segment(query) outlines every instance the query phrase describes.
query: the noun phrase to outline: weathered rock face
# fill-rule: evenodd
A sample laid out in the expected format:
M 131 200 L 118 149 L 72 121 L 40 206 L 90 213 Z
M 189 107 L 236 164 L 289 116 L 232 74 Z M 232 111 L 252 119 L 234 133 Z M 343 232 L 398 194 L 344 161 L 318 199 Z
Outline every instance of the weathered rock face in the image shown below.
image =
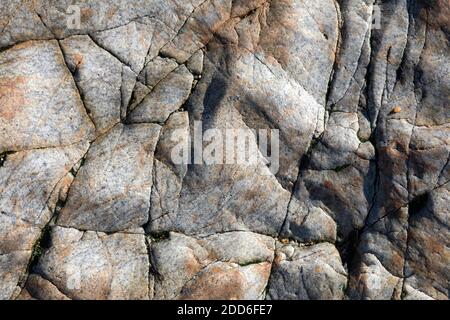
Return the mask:
M 74 5 L 73 1 L 13 0 L 0 3 L 0 299 L 449 299 L 450 283 L 450 3 L 446 0 L 325 0 L 202 0 L 180 1 L 150 0 L 95 0 Z

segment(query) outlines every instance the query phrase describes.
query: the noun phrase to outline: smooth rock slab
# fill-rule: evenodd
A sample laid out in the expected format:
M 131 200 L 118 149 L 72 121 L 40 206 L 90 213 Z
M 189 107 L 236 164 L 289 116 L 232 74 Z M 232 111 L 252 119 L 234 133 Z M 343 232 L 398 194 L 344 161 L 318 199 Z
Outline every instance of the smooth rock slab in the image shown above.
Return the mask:
M 185 285 L 181 294 L 180 299 L 186 300 L 251 300 L 262 299 L 264 291 L 270 271 L 271 263 L 262 263 L 241 267 L 237 264 L 233 264 L 220 262 L 216 262 L 207 267 L 195 278 Z
M 305 170 L 300 177 L 290 205 L 287 218 L 282 233 L 283 237 L 292 238 L 304 242 L 333 241 L 346 239 L 354 231 L 363 227 L 370 207 L 374 192 L 373 187 L 375 179 L 374 164 L 366 160 L 358 160 L 353 164 L 338 170 Z
M 339 23 L 339 14 L 337 5 L 335 1 L 329 0 L 319 2 L 314 0 L 296 1 L 277 0 L 271 2 L 265 18 L 266 23 L 262 24 L 261 31 L 260 46 L 266 54 L 271 56 L 297 81 L 320 103 L 324 102 L 332 70 L 338 43 Z
M 56 227 L 52 230 L 51 239 L 51 248 L 46 251 L 36 267 L 36 271 L 51 282 L 58 290 L 71 299 L 148 299 L 148 283 L 149 261 L 144 235 L 118 233 L 111 235 L 89 231 L 85 232 L 66 228 Z
M 93 35 L 99 45 L 111 52 L 122 61 L 126 63 L 135 73 L 139 73 L 144 66 L 145 60 L 150 46 L 155 44 L 153 37 L 154 37 L 157 28 L 138 22 L 132 22 L 118 28 L 102 31 Z M 167 40 L 163 38 L 159 41 L 162 43 L 169 39 L 166 35 Z M 161 22 L 158 27 L 162 28 L 163 24 Z
M 61 46 L 68 66 L 73 74 L 82 95 L 84 103 L 95 125 L 98 134 L 104 133 L 120 121 L 122 98 L 121 90 L 122 84 L 122 63 L 108 52 L 95 44 L 91 37 L 82 35 L 84 36 L 74 36 L 61 41 Z
M 346 287 L 347 275 L 342 263 L 338 252 L 332 244 L 327 243 L 323 243 L 307 247 L 300 247 L 290 244 L 285 245 L 277 244 L 277 249 L 272 272 L 268 288 L 268 299 L 294 300 L 341 300 L 344 296 L 344 291 Z
M 72 76 L 67 68 L 57 41 L 30 41 L 13 47 L 0 53 L 0 153 L 7 151 L 18 151 L 27 149 L 66 146 L 91 138 L 94 128 L 84 108 Z
M 366 253 L 361 256 L 361 263 L 358 270 L 358 275 L 350 280 L 348 294 L 350 299 L 381 300 L 399 299 L 402 289 L 403 281 L 404 280 L 389 273 L 374 254 Z
M 64 148 L 52 148 L 19 152 L 7 155 L 6 160 L 0 170 L 0 258 L 2 266 L 0 270 L 0 299 L 15 298 L 18 283 L 25 272 L 31 256 L 33 247 L 41 235 L 43 229 L 50 219 L 60 195 L 62 195 L 66 186 L 62 183 L 69 172 L 83 156 L 87 150 L 88 144 L 82 144 Z
M 158 56 L 153 59 L 147 63 L 139 75 L 139 80 L 144 84 L 150 87 L 156 86 L 159 82 L 165 78 L 173 71 L 179 67 L 178 63 L 173 59 L 167 58 L 163 58 Z
M 36 39 L 66 38 L 71 35 L 82 34 L 88 34 L 100 31 L 110 30 L 121 27 L 136 21 L 143 22 L 148 25 L 152 25 L 157 31 L 153 36 L 152 42 L 159 42 L 169 35 L 173 37 L 184 24 L 190 14 L 203 0 L 184 1 L 174 3 L 163 0 L 117 0 L 113 3 L 109 0 L 95 0 L 87 2 L 74 2 L 70 0 L 37 0 L 31 2 L 27 0 L 15 0 L 2 3 L 2 9 L 0 13 L 0 47 L 5 47 L 21 41 Z M 152 39 L 152 32 L 148 37 Z M 154 46 L 157 51 L 159 46 Z M 150 50 L 154 55 L 154 50 Z
M 74 182 L 69 194 L 67 203 L 62 211 L 58 220 L 58 224 L 83 230 L 93 230 L 107 232 L 114 232 L 144 225 L 148 221 L 152 180 L 153 156 L 159 135 L 160 127 L 154 124 L 125 125 L 119 124 L 108 133 L 94 142 Z
M 273 258 L 274 242 L 272 238 L 248 232 L 231 232 L 203 238 L 195 238 L 171 232 L 168 239 L 153 242 L 151 251 L 156 272 L 154 299 L 261 299 L 267 283 Z
M 14 298 L 20 293 L 20 283 L 22 279 L 26 276 L 26 267 L 30 257 L 32 251 L 17 251 L 12 253 L 4 254 L 0 255 L 0 300 L 6 300 Z
M 160 138 L 155 153 L 155 159 L 153 181 L 153 186 L 151 196 L 151 206 L 150 215 L 151 221 L 148 226 L 148 231 L 153 232 L 161 232 L 160 226 L 164 226 L 167 220 L 173 220 L 179 209 L 179 199 L 183 180 L 187 170 L 187 163 L 174 163 L 172 156 L 175 150 L 181 145 L 183 149 L 188 147 L 189 127 L 189 120 L 187 112 L 178 112 L 171 115 L 162 129 Z
M 159 82 L 156 85 L 150 93 L 144 98 L 140 104 L 134 108 L 129 116 L 128 121 L 132 123 L 136 123 L 153 122 L 164 123 L 171 113 L 179 109 L 189 97 L 192 88 L 193 76 L 186 67 L 182 65 L 169 74 Z
M 405 284 L 435 299 L 445 300 L 448 298 L 450 265 L 449 263 L 450 259 L 450 212 L 449 208 L 450 196 L 450 182 L 443 186 L 422 196 L 414 201 L 410 205 L 409 213 L 410 213 L 409 221 L 407 249 L 405 255 L 405 264 L 404 268 Z
M 28 277 L 27 282 L 24 289 L 18 298 L 19 299 L 30 300 L 28 299 L 49 300 L 70 300 L 67 296 L 60 292 L 58 288 L 49 281 L 36 274 L 30 274 Z

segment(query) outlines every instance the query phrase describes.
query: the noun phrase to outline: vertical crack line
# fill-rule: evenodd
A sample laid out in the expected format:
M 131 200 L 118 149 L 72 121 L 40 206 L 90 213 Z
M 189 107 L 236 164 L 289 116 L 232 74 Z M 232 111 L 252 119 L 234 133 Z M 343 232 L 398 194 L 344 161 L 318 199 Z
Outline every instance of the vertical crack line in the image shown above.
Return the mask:
M 299 162 L 299 169 L 296 180 L 293 187 L 290 198 L 287 205 L 286 214 L 282 224 L 278 232 L 278 238 L 280 238 L 283 231 L 288 220 L 289 216 L 289 211 L 291 203 L 294 199 L 295 195 L 294 195 L 298 187 L 304 172 L 308 166 L 312 153 L 314 149 L 324 136 L 324 131 L 320 136 L 316 138 L 312 137 L 311 142 L 307 151 L 302 157 Z
M 328 82 L 328 86 L 325 98 L 325 112 L 329 111 L 329 105 L 328 105 L 330 97 L 332 93 L 333 85 L 335 78 L 334 78 L 338 64 L 340 52 L 341 50 L 342 34 L 343 19 L 340 11 L 340 7 L 336 0 L 332 0 L 335 8 L 337 21 L 337 37 L 336 44 L 334 52 L 334 59 L 332 68 L 330 73 Z
M 154 275 L 155 273 L 152 256 L 152 247 L 151 249 L 152 244 L 150 239 L 145 235 L 144 234 L 144 239 L 146 247 L 148 260 L 148 274 L 147 279 L 148 295 L 148 299 L 151 300 L 153 299 L 155 292 L 155 279 Z
M 79 169 L 75 171 L 74 169 L 80 161 L 82 161 L 86 156 L 90 149 L 91 145 L 90 144 L 87 150 L 80 159 L 74 163 L 70 169 L 57 181 L 49 195 L 41 212 L 39 216 L 40 218 L 46 209 L 50 209 L 49 204 L 50 200 L 58 190 L 57 188 L 62 180 L 67 177 L 68 174 L 75 173 L 72 181 L 67 191 L 67 195 L 65 200 L 60 209 L 58 206 L 58 202 L 54 209 L 51 216 L 48 220 L 46 224 L 42 227 L 40 236 L 39 237 L 32 246 L 31 253 L 26 269 L 24 273 L 19 281 L 18 286 L 23 289 L 28 279 L 28 277 L 34 266 L 38 261 L 43 252 L 37 252 L 37 256 L 35 252 L 43 249 L 42 245 L 43 241 L 47 241 L 47 236 L 50 231 L 52 222 L 55 222 L 57 216 L 60 211 L 64 206 L 68 199 L 72 186 L 74 182 Z M 59 197 L 57 201 L 59 201 Z
M 419 101 L 417 100 L 416 89 L 417 80 L 416 77 L 416 72 L 414 72 L 414 92 L 416 99 L 416 105 L 413 126 L 409 143 L 408 148 L 408 157 L 406 161 L 407 172 L 406 173 L 407 182 L 408 202 L 410 202 L 408 206 L 408 217 L 406 231 L 406 239 L 405 250 L 403 260 L 403 268 L 402 273 L 403 279 L 401 291 L 401 299 L 403 299 L 405 292 L 405 288 L 406 280 L 408 276 L 406 275 L 409 250 L 410 243 L 411 239 L 410 233 L 411 223 L 412 217 L 415 212 L 412 210 L 420 210 L 414 206 L 412 202 L 412 184 L 410 180 L 410 174 L 411 150 L 413 137 L 416 129 L 417 120 L 419 111 Z M 428 32 L 429 10 L 426 11 L 425 34 L 425 39 L 424 44 L 422 48 L 422 53 L 426 45 L 426 41 Z M 422 54 L 421 52 L 419 63 L 422 58 Z M 414 70 L 418 67 L 416 66 L 418 65 L 414 66 Z M 412 22 L 410 20 L 409 24 Z
M 274 268 L 276 257 L 276 250 L 277 252 L 276 243 L 277 245 L 276 239 L 273 239 L 274 243 L 273 258 L 271 262 L 271 265 L 268 278 L 267 281 L 267 283 L 262 294 L 263 297 L 264 295 L 264 300 L 267 300 L 269 287 L 270 285 L 272 276 L 275 268 Z
M 371 108 L 374 108 L 376 104 L 372 101 L 371 88 L 373 78 L 371 75 L 371 71 L 374 67 L 375 59 L 373 47 L 374 47 L 374 35 L 372 31 L 373 13 L 373 7 L 376 3 L 376 1 L 371 1 L 372 11 L 370 15 L 368 29 L 365 36 L 365 40 L 362 44 L 363 48 L 367 40 L 369 60 L 365 68 L 364 85 L 360 90 L 359 101 L 361 101 L 361 96 L 365 96 L 365 110 L 364 112 L 370 122 L 371 132 L 369 140 L 374 147 L 375 153 L 373 162 L 375 173 L 373 184 L 373 192 L 368 210 L 362 228 L 359 230 L 355 230 L 356 238 L 353 247 L 354 252 L 351 261 L 347 261 L 347 280 L 346 287 L 344 291 L 344 296 L 349 298 L 350 282 L 353 274 L 356 273 L 356 267 L 360 262 L 359 250 L 363 233 L 368 230 L 368 223 L 376 204 L 379 190 L 380 171 L 379 162 L 379 151 L 377 147 L 377 135 L 380 122 L 379 109 L 374 120 L 371 113 Z M 350 239 L 344 239 L 343 245 L 349 242 Z M 358 60 L 358 68 L 360 67 L 361 55 Z M 369 163 L 369 171 L 371 165 Z
M 91 112 L 87 107 L 84 101 L 82 91 L 77 82 L 75 78 L 73 73 L 69 67 L 66 59 L 66 55 L 62 46 L 60 42 L 60 40 L 57 40 L 63 60 L 68 72 L 71 76 L 74 86 L 76 89 L 81 102 L 83 107 L 85 110 L 86 114 L 94 127 L 95 131 L 97 131 L 97 127 L 96 124 L 91 115 Z M 78 66 L 75 67 L 78 68 Z
M 410 241 L 410 232 L 411 220 L 410 222 L 411 217 L 410 206 L 408 209 L 408 218 L 406 230 L 406 237 L 405 250 L 403 258 L 402 275 L 402 286 L 400 295 L 401 299 L 403 299 L 405 290 L 405 286 L 407 277 L 406 274 L 407 268 L 407 264 Z
M 44 20 L 42 16 L 34 9 L 34 12 L 37 16 L 44 27 L 45 28 L 48 30 L 55 40 L 56 39 L 58 38 L 51 28 L 50 28 Z
M 156 151 L 158 147 L 159 141 L 161 137 L 161 132 L 163 128 L 161 128 L 158 138 L 158 141 L 156 145 L 154 154 L 153 154 L 152 175 L 151 180 L 152 178 L 152 184 L 150 189 L 149 200 L 148 218 L 147 222 L 143 225 L 143 228 L 146 235 L 148 230 L 151 228 L 152 220 L 152 210 L 153 206 L 152 199 L 153 189 L 155 188 L 156 184 L 156 160 L 157 162 L 156 155 Z

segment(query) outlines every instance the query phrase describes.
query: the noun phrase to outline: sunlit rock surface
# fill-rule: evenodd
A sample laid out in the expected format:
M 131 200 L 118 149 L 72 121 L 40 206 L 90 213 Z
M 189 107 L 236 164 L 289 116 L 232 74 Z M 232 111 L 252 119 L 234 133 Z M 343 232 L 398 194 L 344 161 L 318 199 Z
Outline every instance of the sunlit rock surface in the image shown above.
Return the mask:
M 201 0 L 179 1 L 153 0 L 93 0 L 74 5 L 72 1 L 14 0 L 0 2 L 0 299 L 449 299 L 450 284 L 450 3 L 446 0 L 423 1 L 341 0 Z M 247 148 L 255 161 L 239 162 L 237 154 L 227 158 L 229 148 Z M 262 149 L 263 133 L 270 146 Z

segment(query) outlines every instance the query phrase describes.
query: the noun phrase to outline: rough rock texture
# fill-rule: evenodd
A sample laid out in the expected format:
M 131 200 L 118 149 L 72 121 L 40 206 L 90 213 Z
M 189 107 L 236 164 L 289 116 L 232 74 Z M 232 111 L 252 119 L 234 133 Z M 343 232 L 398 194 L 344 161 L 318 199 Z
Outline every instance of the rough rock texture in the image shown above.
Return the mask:
M 449 0 L 201 0 L 179 1 L 153 0 L 94 0 L 77 3 L 70 0 L 9 0 L 0 2 L 0 299 L 449 299 L 450 291 L 450 6 Z M 218 146 L 249 148 L 256 161 L 239 162 L 237 157 L 219 152 Z M 261 148 L 262 140 L 270 140 L 268 151 Z M 197 147 L 209 156 L 199 160 Z M 275 171 L 272 166 L 275 155 L 279 161 Z M 271 134 L 262 139 L 260 131 Z M 223 137 L 216 141 L 210 134 Z

